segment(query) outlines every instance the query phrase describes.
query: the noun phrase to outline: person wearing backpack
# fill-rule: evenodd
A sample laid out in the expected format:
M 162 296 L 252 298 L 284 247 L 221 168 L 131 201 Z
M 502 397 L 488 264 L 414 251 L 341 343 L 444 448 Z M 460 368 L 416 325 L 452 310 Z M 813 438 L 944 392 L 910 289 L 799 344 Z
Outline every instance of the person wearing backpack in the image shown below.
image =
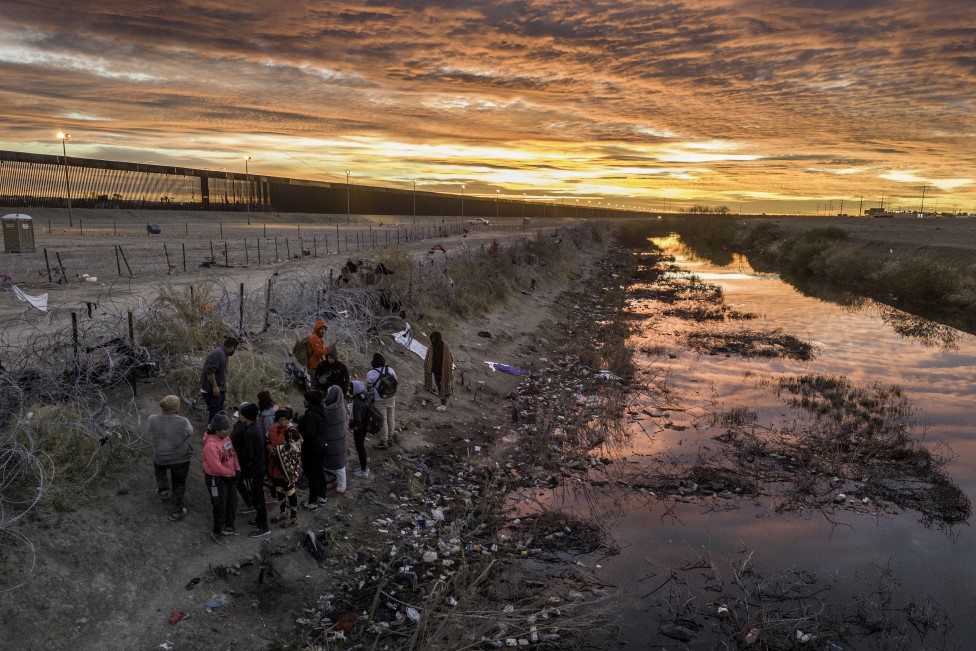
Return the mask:
M 396 394 L 398 383 L 395 371 L 387 365 L 384 356 L 377 352 L 372 359 L 372 369 L 367 373 L 366 380 L 367 384 L 373 395 L 374 405 L 383 418 L 383 425 L 379 432 L 380 440 L 372 447 L 382 450 L 388 449 L 395 430 L 395 412 Z
M 315 322 L 313 329 L 313 333 L 308 336 L 307 341 L 307 367 L 310 369 L 316 369 L 323 360 L 326 354 L 329 350 L 334 348 L 335 343 L 326 343 L 325 338 L 328 326 L 324 320 L 320 319 Z

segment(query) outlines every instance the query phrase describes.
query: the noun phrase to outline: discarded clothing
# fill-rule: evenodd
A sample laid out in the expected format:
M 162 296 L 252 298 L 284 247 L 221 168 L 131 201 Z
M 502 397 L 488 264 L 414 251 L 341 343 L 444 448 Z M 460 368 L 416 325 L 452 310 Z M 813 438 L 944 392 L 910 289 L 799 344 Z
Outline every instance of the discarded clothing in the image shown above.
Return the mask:
M 530 374 L 529 371 L 513 366 L 505 364 L 488 361 L 484 362 L 494 371 L 500 371 L 518 376 L 526 376 Z
M 43 312 L 47 312 L 48 308 L 48 295 L 47 293 L 37 296 L 25 294 L 21 289 L 14 285 L 12 289 L 15 295 L 19 300 L 24 301 Z
M 407 348 L 412 352 L 418 355 L 421 359 L 425 359 L 427 354 L 427 346 L 414 339 L 409 325 L 404 331 L 397 333 L 393 335 L 396 342 Z

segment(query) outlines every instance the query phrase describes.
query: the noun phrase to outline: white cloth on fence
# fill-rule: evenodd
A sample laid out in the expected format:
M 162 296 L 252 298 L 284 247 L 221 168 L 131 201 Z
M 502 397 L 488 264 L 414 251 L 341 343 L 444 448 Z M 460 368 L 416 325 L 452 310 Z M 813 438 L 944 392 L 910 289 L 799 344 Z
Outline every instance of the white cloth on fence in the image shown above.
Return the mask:
M 48 308 L 48 295 L 47 293 L 37 296 L 29 295 L 23 292 L 20 288 L 13 284 L 12 288 L 15 295 L 19 300 L 27 302 L 34 307 L 43 312 L 47 312 Z
M 395 341 L 396 341 L 416 354 L 422 359 L 426 358 L 428 347 L 413 338 L 409 325 L 405 330 L 399 333 L 393 334 Z

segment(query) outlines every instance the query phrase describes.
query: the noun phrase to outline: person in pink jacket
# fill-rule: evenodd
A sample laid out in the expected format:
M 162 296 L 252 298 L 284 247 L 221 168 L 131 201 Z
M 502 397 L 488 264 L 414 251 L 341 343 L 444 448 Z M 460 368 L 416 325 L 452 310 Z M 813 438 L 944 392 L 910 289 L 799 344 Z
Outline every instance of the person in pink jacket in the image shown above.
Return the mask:
M 234 526 L 237 506 L 237 492 L 235 488 L 236 479 L 240 477 L 240 465 L 230 437 L 230 422 L 224 414 L 218 413 L 212 419 L 203 438 L 203 447 L 202 458 L 207 488 L 213 506 L 213 528 L 210 537 L 213 542 L 220 545 L 230 544 L 224 537 L 239 534 Z

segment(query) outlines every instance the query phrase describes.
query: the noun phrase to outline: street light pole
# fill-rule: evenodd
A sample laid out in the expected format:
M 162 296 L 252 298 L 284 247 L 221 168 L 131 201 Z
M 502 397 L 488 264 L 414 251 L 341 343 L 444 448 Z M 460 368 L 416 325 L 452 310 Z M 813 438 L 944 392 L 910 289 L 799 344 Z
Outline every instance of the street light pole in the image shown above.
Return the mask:
M 526 193 L 523 192 L 522 212 L 523 222 L 525 218 L 525 209 Z
M 416 180 L 413 180 L 413 216 L 415 219 L 416 215 Z
M 499 200 L 499 196 L 500 190 L 496 188 L 496 220 L 498 219 L 499 215 L 499 203 L 498 205 Z
M 463 220 L 464 214 L 464 191 L 465 187 L 463 183 L 461 186 L 461 216 Z
M 350 171 L 348 170 L 344 173 L 346 174 L 347 196 L 347 222 L 350 217 L 351 212 L 350 207 Z
M 246 198 L 247 220 L 248 225 L 251 225 L 250 218 L 250 205 L 251 185 L 250 181 L 248 164 L 250 159 L 253 158 L 249 155 L 244 157 L 246 177 Z
M 59 132 L 56 137 L 62 141 L 63 157 L 63 162 L 66 186 L 67 204 L 69 216 L 69 227 L 73 227 L 72 206 L 70 190 L 70 184 L 67 164 L 66 149 L 65 141 L 71 137 L 70 134 Z

